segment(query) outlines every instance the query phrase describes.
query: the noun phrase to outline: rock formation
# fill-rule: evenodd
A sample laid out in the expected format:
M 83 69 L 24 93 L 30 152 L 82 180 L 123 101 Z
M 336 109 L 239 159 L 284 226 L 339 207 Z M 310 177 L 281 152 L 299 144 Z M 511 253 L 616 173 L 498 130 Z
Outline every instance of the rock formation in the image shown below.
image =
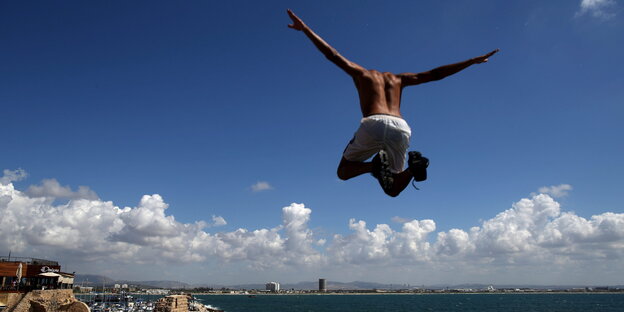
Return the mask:
M 90 310 L 86 304 L 77 300 L 74 296 L 71 289 L 64 289 L 60 290 L 37 290 L 31 291 L 26 294 L 18 301 L 11 305 L 7 305 L 5 312 L 90 312 Z

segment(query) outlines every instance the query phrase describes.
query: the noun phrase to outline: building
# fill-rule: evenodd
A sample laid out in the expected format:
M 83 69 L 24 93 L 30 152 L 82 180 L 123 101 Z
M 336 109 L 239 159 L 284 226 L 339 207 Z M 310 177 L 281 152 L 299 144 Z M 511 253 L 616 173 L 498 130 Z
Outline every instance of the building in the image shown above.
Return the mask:
M 95 287 L 85 286 L 76 286 L 75 289 L 77 292 L 84 293 L 88 293 L 93 292 L 94 288 Z
M 266 286 L 266 290 L 272 292 L 279 292 L 280 290 L 280 284 L 277 282 L 270 282 L 265 285 Z
M 327 291 L 326 280 L 327 279 L 321 278 L 319 280 L 319 292 L 325 292 Z
M 74 274 L 62 272 L 59 263 L 55 261 L 34 258 L 16 257 L 0 257 L 0 292 L 26 292 L 37 289 L 72 289 L 74 281 Z
M 170 291 L 169 289 L 146 289 L 145 292 L 146 294 L 151 295 L 169 295 Z

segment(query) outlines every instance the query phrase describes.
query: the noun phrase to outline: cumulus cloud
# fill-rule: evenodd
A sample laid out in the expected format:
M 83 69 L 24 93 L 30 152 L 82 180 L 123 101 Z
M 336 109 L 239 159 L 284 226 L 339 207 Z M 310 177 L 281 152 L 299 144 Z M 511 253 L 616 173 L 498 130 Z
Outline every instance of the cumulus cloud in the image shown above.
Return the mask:
M 581 0 L 579 10 L 576 14 L 577 17 L 582 16 L 587 14 L 595 18 L 602 19 L 612 19 L 615 15 L 614 9 L 616 4 L 614 0 Z
M 302 204 L 296 204 L 294 203 L 289 206 L 282 209 L 284 230 L 287 237 L 285 245 L 290 252 L 294 252 L 299 257 L 289 257 L 287 260 L 294 263 L 315 264 L 319 262 L 320 256 L 312 247 L 315 242 L 312 231 L 307 226 L 312 210 L 306 207 Z
M 443 263 L 481 263 L 499 266 L 529 264 L 562 263 L 580 261 L 606 259 L 624 260 L 624 214 L 608 212 L 587 219 L 570 212 L 563 212 L 559 203 L 547 194 L 539 194 L 516 202 L 508 209 L 474 227 L 467 230 L 457 229 L 437 233 L 435 240 L 429 241 L 428 236 L 435 231 L 436 225 L 433 220 L 414 220 L 403 223 L 401 230 L 395 230 L 384 224 L 379 224 L 369 229 L 365 221 L 349 220 L 350 235 L 335 235 L 333 240 L 326 250 L 329 260 L 336 264 L 346 263 L 354 265 L 372 264 L 395 265 L 407 265 L 417 263 L 438 266 Z
M 4 169 L 3 171 L 3 175 L 0 179 L 0 184 L 5 185 L 6 185 L 12 182 L 19 181 L 27 177 L 27 172 L 22 169 L 18 169 L 14 170 Z
M 538 189 L 539 193 L 547 194 L 555 198 L 559 198 L 567 196 L 569 191 L 573 189 L 571 185 L 567 184 L 560 184 L 562 185 L 551 186 L 549 187 L 545 186 Z
M 0 241 L 0 249 L 19 251 L 48 249 L 55 250 L 69 250 L 82 255 L 87 259 L 101 255 L 122 256 L 124 250 L 133 250 L 133 245 L 106 240 L 110 233 L 116 233 L 124 227 L 123 222 L 119 217 L 121 210 L 110 202 L 83 200 L 70 201 L 69 203 L 60 205 L 53 205 L 46 199 L 42 197 L 30 197 L 14 188 L 12 184 L 0 186 Z
M 261 269 L 278 267 L 290 265 L 317 265 L 321 259 L 320 253 L 313 248 L 312 232 L 307 227 L 311 211 L 302 204 L 293 203 L 289 206 L 282 208 L 283 224 L 271 229 L 261 229 L 255 230 L 239 229 L 233 232 L 217 233 L 212 238 L 212 245 L 215 249 L 215 255 L 225 261 L 232 261 L 243 260 L 248 262 L 255 268 Z M 282 237 L 281 231 L 285 232 Z
M 367 228 L 366 222 L 361 220 L 356 222 L 354 218 L 349 221 L 349 228 L 354 232 L 349 236 L 335 235 L 332 244 L 327 250 L 331 260 L 337 263 L 365 264 L 370 263 L 389 263 L 394 262 L 401 263 L 426 261 L 429 258 L 430 244 L 427 240 L 427 235 L 435 230 L 435 222 L 432 220 L 414 220 L 404 223 L 401 231 L 395 231 L 385 224 L 378 224 L 372 231 Z
M 217 216 L 213 215 L 212 218 L 213 221 L 212 226 L 216 227 L 221 226 L 223 226 L 227 224 L 226 220 L 222 217 L 221 216 Z
M 387 224 L 378 224 L 373 231 L 367 229 L 366 222 L 361 220 L 357 222 L 353 219 L 349 219 L 349 227 L 354 233 L 348 236 L 334 235 L 332 244 L 327 250 L 333 260 L 338 263 L 363 264 L 369 263 L 382 262 L 388 259 L 388 243 L 392 230 Z
M 61 186 L 59 182 L 55 179 L 44 179 L 40 185 L 32 185 L 27 189 L 26 194 L 31 197 L 47 197 L 61 199 L 87 199 L 91 200 L 98 199 L 98 195 L 93 191 L 89 188 L 85 186 L 79 186 L 78 190 L 74 191 L 68 186 Z
M 537 244 L 536 237 L 539 233 L 543 232 L 544 227 L 560 214 L 560 205 L 547 195 L 541 194 L 529 199 L 523 199 L 513 204 L 511 208 L 498 214 L 494 218 L 484 221 L 481 226 L 472 228 L 469 235 L 470 243 L 474 244 L 473 252 L 478 256 L 483 257 L 494 258 L 505 261 L 513 257 L 540 251 Z
M 168 206 L 160 195 L 156 194 L 152 195 L 143 195 L 138 206 L 134 208 L 124 208 L 117 218 L 123 223 L 123 227 L 118 231 L 109 234 L 112 240 L 136 244 L 136 245 L 147 246 L 162 243 L 163 239 L 179 236 L 190 226 L 176 222 L 174 216 L 168 216 L 164 213 Z M 202 221 L 194 225 L 198 229 L 202 229 L 205 225 Z
M 258 182 L 254 184 L 251 186 L 251 190 L 254 192 L 258 192 L 265 191 L 273 189 L 273 188 L 268 182 L 264 181 L 258 181 Z
M 136 207 L 118 207 L 111 202 L 94 199 L 77 198 L 59 205 L 44 197 L 33 197 L 14 188 L 12 182 L 0 187 L 0 250 L 12 250 L 16 252 L 40 253 L 61 258 L 67 255 L 85 261 L 114 259 L 121 262 L 136 263 L 159 261 L 178 262 L 197 262 L 215 259 L 226 263 L 232 261 L 243 261 L 257 268 L 262 268 L 293 264 L 315 265 L 322 257 L 312 246 L 316 244 L 312 231 L 306 226 L 312 212 L 302 204 L 293 204 L 282 209 L 283 223 L 275 228 L 250 230 L 245 229 L 211 234 L 205 231 L 205 227 L 227 224 L 223 217 L 213 216 L 211 225 L 201 220 L 194 223 L 182 223 L 166 212 L 169 206 L 159 194 L 144 195 Z
M 317 238 L 309 226 L 313 211 L 303 204 L 294 203 L 282 208 L 282 219 L 275 227 L 252 229 L 239 228 L 233 231 L 211 233 L 205 229 L 227 224 L 224 217 L 213 215 L 211 222 L 182 223 L 176 220 L 164 199 L 158 194 L 144 195 L 135 207 L 118 207 L 112 202 L 94 198 L 77 197 L 60 204 L 45 197 L 34 196 L 16 189 L 11 182 L 0 185 L 0 250 L 12 250 L 17 253 L 40 254 L 61 259 L 68 256 L 79 261 L 113 261 L 131 263 L 175 262 L 197 263 L 215 260 L 225 264 L 237 261 L 255 269 L 297 268 L 306 267 L 342 268 L 366 270 L 373 267 L 404 268 L 420 267 L 432 272 L 458 266 L 463 273 L 467 266 L 475 267 L 487 274 L 514 266 L 526 265 L 532 268 L 556 268 L 562 264 L 575 265 L 577 270 L 606 260 L 624 267 L 624 213 L 607 212 L 586 218 L 564 210 L 554 197 L 557 191 L 568 191 L 567 186 L 547 187 L 548 191 L 521 199 L 505 210 L 469 229 L 453 229 L 436 233 L 436 223 L 432 220 L 415 220 L 392 218 L 401 224 L 396 229 L 386 224 L 369 225 L 365 220 L 349 219 L 347 234 L 335 234 L 331 239 Z

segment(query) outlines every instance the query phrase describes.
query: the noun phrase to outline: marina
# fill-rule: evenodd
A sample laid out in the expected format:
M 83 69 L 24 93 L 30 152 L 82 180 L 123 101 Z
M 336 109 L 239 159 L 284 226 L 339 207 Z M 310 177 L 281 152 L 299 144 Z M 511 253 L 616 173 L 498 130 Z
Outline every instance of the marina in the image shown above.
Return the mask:
M 184 312 L 188 311 L 207 312 L 218 312 L 222 310 L 203 303 L 203 299 L 198 299 L 190 295 L 173 295 L 169 296 L 153 295 L 110 294 L 103 293 L 89 294 L 77 295 L 76 298 L 86 304 L 92 312 Z

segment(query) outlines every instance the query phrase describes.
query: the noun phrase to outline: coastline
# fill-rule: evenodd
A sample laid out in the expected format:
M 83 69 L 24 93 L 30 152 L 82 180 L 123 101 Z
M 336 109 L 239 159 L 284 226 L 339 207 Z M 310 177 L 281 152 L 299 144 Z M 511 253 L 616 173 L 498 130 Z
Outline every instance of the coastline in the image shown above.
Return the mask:
M 180 291 L 173 291 L 172 294 L 188 294 L 194 296 L 302 296 L 335 296 L 354 295 L 358 296 L 365 295 L 528 295 L 533 294 L 537 295 L 554 294 L 587 295 L 616 294 L 620 294 L 624 295 L 624 291 L 619 290 L 615 291 L 588 291 L 584 292 L 559 290 L 561 291 L 510 291 L 480 292 L 476 291 L 472 292 L 453 292 L 449 291 L 445 292 L 336 292 L 318 293 L 312 292 L 278 293 L 256 293 L 252 292 L 244 293 L 231 293 L 203 292 L 199 293 Z M 126 293 L 127 295 L 138 296 L 144 296 L 163 297 L 167 295 L 147 294 L 138 292 L 136 293 Z M 76 296 L 91 296 L 95 294 L 81 293 L 75 293 Z M 113 293 L 105 293 L 105 295 L 115 296 L 119 294 Z

